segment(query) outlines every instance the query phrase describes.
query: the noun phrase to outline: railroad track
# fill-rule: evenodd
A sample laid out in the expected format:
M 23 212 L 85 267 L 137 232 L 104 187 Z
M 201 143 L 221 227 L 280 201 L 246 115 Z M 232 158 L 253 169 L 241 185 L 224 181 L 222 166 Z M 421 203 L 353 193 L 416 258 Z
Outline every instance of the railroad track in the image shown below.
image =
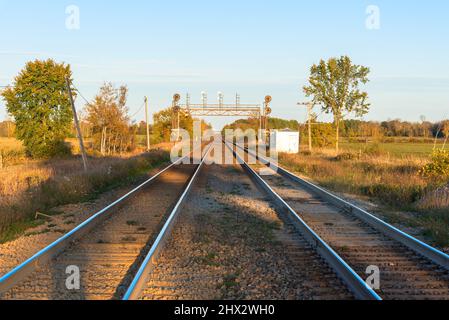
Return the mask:
M 145 257 L 152 248 L 161 245 L 158 235 L 166 229 L 167 221 L 174 220 L 173 212 L 183 201 L 202 165 L 181 164 L 188 156 L 171 165 L 114 203 L 94 215 L 85 222 L 14 269 L 0 279 L 0 299 L 25 300 L 45 300 L 49 299 L 66 300 L 99 300 L 122 299 Z M 80 275 L 80 288 L 68 286 L 66 282 L 74 267 L 79 269 Z
M 342 258 L 355 273 L 361 277 L 367 277 L 366 271 L 368 267 L 377 267 L 380 272 L 380 287 L 375 291 L 382 299 L 391 300 L 421 300 L 426 299 L 449 300 L 449 256 L 389 225 L 360 208 L 301 178 L 270 162 L 265 158 L 259 157 L 256 165 L 248 166 L 258 180 L 286 207 L 297 215 L 306 224 Z M 263 168 L 266 170 L 266 166 L 271 166 L 274 170 L 271 175 L 258 175 L 255 170 Z M 246 156 L 250 152 L 245 150 Z
M 280 217 L 272 208 L 273 204 L 251 179 L 239 165 L 219 165 L 206 166 L 201 173 L 189 198 L 181 212 L 178 225 L 174 229 L 166 248 L 158 261 L 149 261 L 142 269 L 125 298 L 146 300 L 259 299 L 285 299 L 302 300 L 317 299 L 340 300 L 354 299 L 355 296 L 309 243 L 306 238 L 296 231 L 291 222 Z

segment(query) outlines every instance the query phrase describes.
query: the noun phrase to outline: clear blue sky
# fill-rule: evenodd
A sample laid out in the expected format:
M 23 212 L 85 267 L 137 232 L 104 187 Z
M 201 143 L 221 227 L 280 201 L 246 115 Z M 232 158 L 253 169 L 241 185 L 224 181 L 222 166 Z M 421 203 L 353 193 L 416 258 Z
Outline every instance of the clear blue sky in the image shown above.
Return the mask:
M 395 118 L 416 121 L 424 114 L 430 121 L 449 117 L 449 21 L 449 2 L 445 0 L 417 1 L 394 0 L 370 1 L 355 0 L 281 1 L 234 1 L 108 1 L 0 0 L 0 86 L 10 84 L 15 76 L 28 60 L 49 57 L 70 63 L 74 72 L 75 83 L 86 98 L 91 99 L 104 81 L 127 84 L 130 90 L 129 104 L 132 114 L 140 108 L 144 94 L 150 97 L 153 112 L 167 106 L 174 92 L 191 93 L 193 101 L 200 101 L 200 91 L 208 91 L 210 100 L 215 100 L 218 91 L 223 91 L 227 100 L 232 101 L 236 91 L 242 95 L 242 102 L 261 102 L 267 93 L 273 96 L 274 116 L 304 121 L 305 112 L 295 105 L 304 98 L 300 88 L 305 84 L 310 66 L 321 58 L 349 54 L 354 62 L 371 67 L 371 82 L 366 88 L 369 92 L 372 109 L 366 119 L 380 120 Z M 377 5 L 380 9 L 380 30 L 368 30 L 365 25 L 367 5 Z M 66 8 L 69 4 L 80 7 L 80 30 L 67 30 L 66 25 Z M 4 103 L 0 101 L 0 119 L 5 117 Z M 227 119 L 219 119 L 214 122 L 216 127 L 225 123 Z M 78 107 L 82 109 L 82 100 L 77 100 Z M 141 112 L 136 118 L 144 118 Z

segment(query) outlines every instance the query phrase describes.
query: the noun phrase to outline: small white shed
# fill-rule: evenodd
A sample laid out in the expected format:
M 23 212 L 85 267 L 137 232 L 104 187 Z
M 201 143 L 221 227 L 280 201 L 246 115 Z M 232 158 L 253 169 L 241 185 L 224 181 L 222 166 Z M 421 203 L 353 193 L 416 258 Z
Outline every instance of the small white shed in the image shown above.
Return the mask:
M 270 141 L 271 145 L 277 152 L 294 154 L 299 152 L 299 147 L 300 133 L 293 131 L 289 129 L 282 130 L 274 130 L 270 132 Z

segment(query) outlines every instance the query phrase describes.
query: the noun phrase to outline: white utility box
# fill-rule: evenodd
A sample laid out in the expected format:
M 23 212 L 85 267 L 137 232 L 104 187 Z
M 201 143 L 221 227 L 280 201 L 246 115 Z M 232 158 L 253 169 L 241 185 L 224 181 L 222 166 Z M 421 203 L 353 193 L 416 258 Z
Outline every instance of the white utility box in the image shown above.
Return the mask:
M 299 145 L 300 133 L 287 129 L 283 130 L 274 130 L 270 132 L 270 141 L 271 145 L 277 152 L 282 153 L 288 153 L 292 154 L 299 153 Z

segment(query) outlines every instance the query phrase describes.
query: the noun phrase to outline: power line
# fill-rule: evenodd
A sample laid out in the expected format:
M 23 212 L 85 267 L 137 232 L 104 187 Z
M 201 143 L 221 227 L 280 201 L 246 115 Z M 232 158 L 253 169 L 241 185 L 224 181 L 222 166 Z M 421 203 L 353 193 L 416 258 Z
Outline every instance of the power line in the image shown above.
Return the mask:
M 79 94 L 84 101 L 85 99 L 85 101 L 89 106 L 90 104 L 90 103 L 84 96 L 78 88 L 72 83 L 72 85 L 75 89 L 78 94 L 79 92 Z
M 92 103 L 88 101 L 82 93 L 76 86 L 72 84 L 72 85 L 76 91 L 80 96 L 86 103 L 86 104 L 90 105 Z M 138 110 L 138 111 L 134 113 L 134 114 L 130 116 L 130 118 L 134 118 L 137 114 L 141 112 L 145 106 L 145 102 L 143 102 L 141 106 Z
M 320 113 L 320 115 L 319 113 L 316 117 L 316 120 L 319 120 L 317 119 L 327 111 L 323 109 Z
M 143 102 L 141 107 L 139 108 L 137 112 L 135 112 L 132 116 L 131 114 L 130 118 L 134 118 L 137 114 L 139 114 L 145 106 L 145 102 Z

